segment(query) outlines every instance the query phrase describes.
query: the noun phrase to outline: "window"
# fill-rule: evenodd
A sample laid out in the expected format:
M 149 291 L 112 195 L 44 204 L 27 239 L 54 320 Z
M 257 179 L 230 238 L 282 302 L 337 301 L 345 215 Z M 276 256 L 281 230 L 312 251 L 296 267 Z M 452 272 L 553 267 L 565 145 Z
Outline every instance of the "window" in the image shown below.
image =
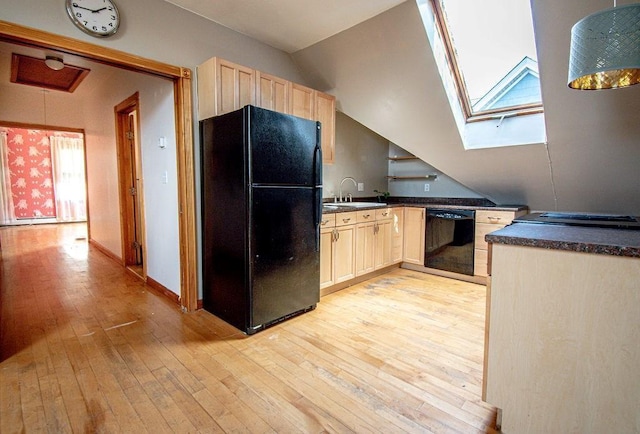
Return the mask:
M 457 0 L 431 0 L 437 29 L 443 46 L 443 51 L 453 78 L 453 85 L 467 121 L 481 120 L 496 116 L 542 112 L 542 105 L 532 18 L 529 0 L 487 0 L 479 1 Z

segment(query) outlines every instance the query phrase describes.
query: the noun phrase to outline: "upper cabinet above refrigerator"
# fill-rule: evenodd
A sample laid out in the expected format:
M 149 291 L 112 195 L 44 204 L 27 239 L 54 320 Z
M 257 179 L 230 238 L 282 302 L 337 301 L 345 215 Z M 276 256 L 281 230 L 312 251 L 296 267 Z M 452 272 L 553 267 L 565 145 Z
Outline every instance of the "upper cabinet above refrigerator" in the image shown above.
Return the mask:
M 324 164 L 332 164 L 335 160 L 335 113 L 336 101 L 335 96 L 264 73 L 214 56 L 197 67 L 198 120 L 201 120 L 240 109 L 246 105 L 252 105 L 320 122 L 322 126 L 321 144 Z

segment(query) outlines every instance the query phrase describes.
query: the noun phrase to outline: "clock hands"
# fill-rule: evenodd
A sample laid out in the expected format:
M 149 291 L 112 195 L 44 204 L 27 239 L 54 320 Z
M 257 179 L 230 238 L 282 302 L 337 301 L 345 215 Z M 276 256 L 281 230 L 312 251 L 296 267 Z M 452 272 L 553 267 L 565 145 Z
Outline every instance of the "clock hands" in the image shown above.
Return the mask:
M 95 10 L 84 7 L 77 5 L 74 4 L 74 7 L 82 9 L 89 11 L 93 13 L 97 13 L 107 9 L 107 7 L 105 7 Z

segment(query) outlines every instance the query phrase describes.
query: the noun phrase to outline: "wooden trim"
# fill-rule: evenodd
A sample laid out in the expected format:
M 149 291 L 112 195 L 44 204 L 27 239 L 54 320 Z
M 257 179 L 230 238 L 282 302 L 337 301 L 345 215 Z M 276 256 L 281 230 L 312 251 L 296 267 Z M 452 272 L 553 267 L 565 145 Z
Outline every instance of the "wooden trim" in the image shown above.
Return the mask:
M 126 135 L 128 128 L 128 118 L 131 112 L 136 111 L 136 116 L 139 115 L 139 92 L 135 93 L 118 104 L 114 108 L 118 175 L 118 186 L 120 205 L 121 253 L 125 266 L 135 264 L 135 250 L 132 250 L 131 245 L 135 239 L 134 224 L 130 223 L 134 220 L 134 206 L 133 201 L 138 199 L 132 198 L 128 191 L 131 185 L 128 181 L 131 177 L 132 160 L 135 160 L 132 150 L 128 147 L 128 139 Z M 134 134 L 138 134 L 137 130 Z
M 16 128 L 29 129 L 36 129 L 46 131 L 54 131 L 69 132 L 85 134 L 85 130 L 83 129 L 64 127 L 57 126 L 36 124 L 5 121 L 0 120 L 0 127 Z
M 89 244 L 94 248 L 99 251 L 106 256 L 113 260 L 119 264 L 124 267 L 124 263 L 122 259 L 118 257 L 112 252 L 108 249 L 96 241 L 90 238 L 89 240 Z
M 146 286 L 153 290 L 155 292 L 167 299 L 173 303 L 180 305 L 180 299 L 179 295 L 168 289 L 158 282 L 148 276 L 146 278 Z
M 188 311 L 195 310 L 197 306 L 197 271 L 195 200 L 195 181 L 192 106 L 191 71 L 187 68 L 170 65 L 130 54 L 124 52 L 0 20 L 0 40 L 56 50 L 137 72 L 144 72 L 172 79 L 174 83 L 174 90 L 176 105 L 176 145 L 178 158 L 179 210 L 179 229 L 181 284 L 181 301 L 183 309 Z
M 544 112 L 542 103 L 513 106 L 502 109 L 487 110 L 474 113 L 471 105 L 468 91 L 460 70 L 455 48 L 446 22 L 445 15 L 440 5 L 440 0 L 431 0 L 432 7 L 435 19 L 435 26 L 442 39 L 448 66 L 454 79 L 453 82 L 455 87 L 458 100 L 463 110 L 467 122 L 473 122 L 484 121 L 494 116 L 502 114 L 510 113 L 509 116 L 518 115 L 527 115 Z M 536 107 L 536 110 L 531 109 Z
M 111 65 L 134 71 L 145 72 L 163 76 L 167 78 L 172 78 L 180 76 L 182 68 L 170 65 L 117 50 L 97 45 L 39 30 L 0 20 L 0 39 L 7 39 L 11 41 L 61 51 Z
M 197 298 L 197 261 L 196 242 L 195 169 L 193 139 L 193 120 L 192 116 L 193 110 L 191 92 L 191 70 L 183 69 L 180 77 L 174 81 L 174 87 L 176 119 L 176 146 L 178 173 L 179 222 L 181 289 L 180 302 L 185 311 L 192 311 L 198 309 Z

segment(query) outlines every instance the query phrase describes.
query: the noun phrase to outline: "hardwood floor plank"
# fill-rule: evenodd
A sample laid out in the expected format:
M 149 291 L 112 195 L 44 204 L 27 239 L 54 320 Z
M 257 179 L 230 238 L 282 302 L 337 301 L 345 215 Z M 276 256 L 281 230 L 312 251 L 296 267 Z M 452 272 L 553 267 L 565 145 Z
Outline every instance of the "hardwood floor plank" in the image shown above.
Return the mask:
M 206 311 L 183 314 L 176 305 L 155 294 L 113 260 L 86 245 L 84 224 L 0 228 L 2 245 L 0 269 L 0 432 L 134 432 L 138 433 L 207 432 L 292 433 L 337 432 L 494 433 L 495 409 L 481 401 L 485 303 L 486 289 L 482 286 L 400 269 L 323 297 L 316 309 L 248 337 Z

